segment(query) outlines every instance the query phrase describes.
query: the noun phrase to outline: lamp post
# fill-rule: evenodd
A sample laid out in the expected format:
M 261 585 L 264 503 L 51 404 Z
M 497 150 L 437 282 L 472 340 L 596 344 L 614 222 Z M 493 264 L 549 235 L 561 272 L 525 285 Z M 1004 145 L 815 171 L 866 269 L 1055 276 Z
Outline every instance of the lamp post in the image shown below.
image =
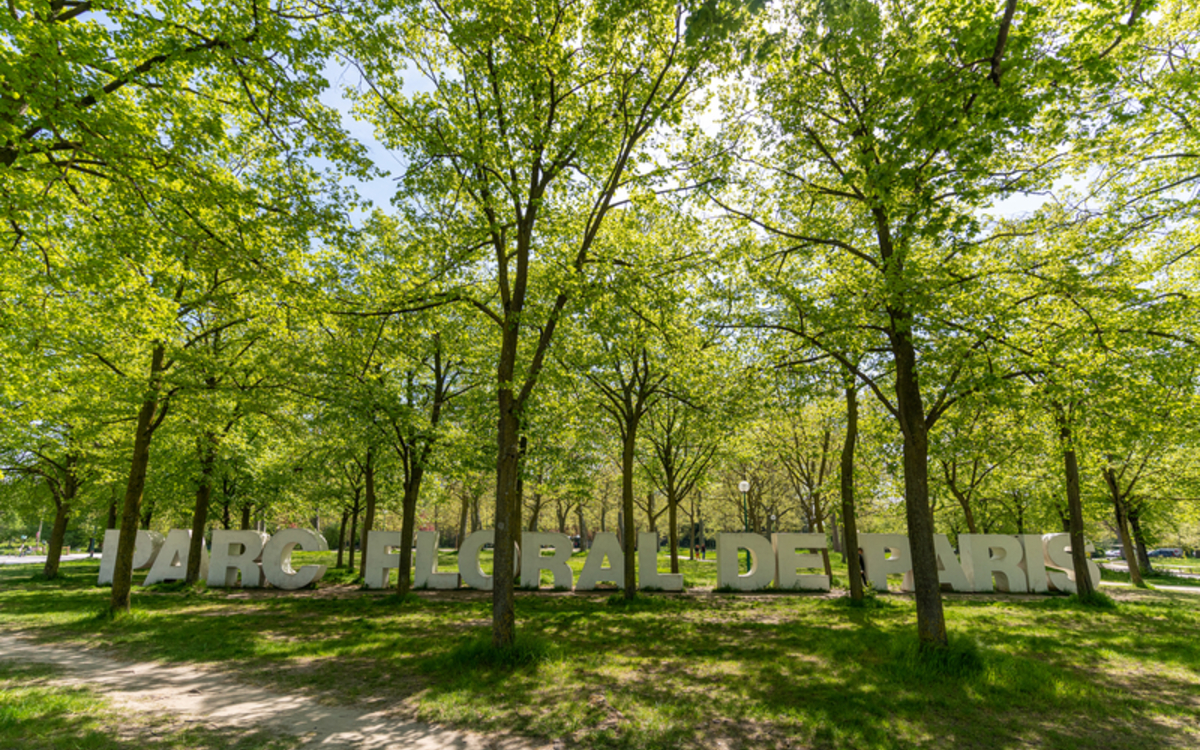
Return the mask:
M 743 480 L 738 483 L 738 488 L 743 497 L 743 520 L 744 532 L 749 532 L 748 521 L 748 492 L 750 488 L 750 484 L 748 480 Z M 751 568 L 750 552 L 747 548 L 746 553 L 746 567 L 748 573 Z

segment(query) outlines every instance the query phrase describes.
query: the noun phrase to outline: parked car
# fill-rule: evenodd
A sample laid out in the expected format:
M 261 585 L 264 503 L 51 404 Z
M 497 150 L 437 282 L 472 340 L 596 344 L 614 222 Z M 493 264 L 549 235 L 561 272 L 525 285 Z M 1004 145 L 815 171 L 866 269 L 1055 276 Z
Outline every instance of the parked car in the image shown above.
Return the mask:
M 1148 553 L 1148 557 L 1182 557 L 1182 550 L 1178 548 L 1162 548 L 1153 550 Z
M 1108 559 L 1123 559 L 1123 550 L 1120 548 L 1115 548 L 1107 551 L 1104 556 Z

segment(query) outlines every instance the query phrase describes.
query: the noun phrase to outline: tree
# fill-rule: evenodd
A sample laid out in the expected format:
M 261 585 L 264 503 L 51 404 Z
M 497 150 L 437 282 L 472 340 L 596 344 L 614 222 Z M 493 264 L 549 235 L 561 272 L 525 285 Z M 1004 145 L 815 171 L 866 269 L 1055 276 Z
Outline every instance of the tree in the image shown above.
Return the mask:
M 513 541 L 521 526 L 518 496 L 523 414 L 540 377 L 560 319 L 589 275 L 590 253 L 607 216 L 624 195 L 653 184 L 662 173 L 647 157 L 653 135 L 678 123 L 686 102 L 706 81 L 723 57 L 745 11 L 707 3 L 694 6 L 650 0 L 621 5 L 525 0 L 496 4 L 466 1 L 398 5 L 385 21 L 354 31 L 353 53 L 367 87 L 358 102 L 387 146 L 402 150 L 409 166 L 402 178 L 398 204 L 413 217 L 412 226 L 433 225 L 439 234 L 462 237 L 460 257 L 486 249 L 487 254 L 474 262 L 487 297 L 471 295 L 471 303 L 499 327 L 500 339 L 496 360 L 497 462 L 493 642 L 508 647 L 514 639 Z M 403 95 L 398 58 L 430 83 L 428 92 Z M 534 343 L 522 333 L 537 331 Z

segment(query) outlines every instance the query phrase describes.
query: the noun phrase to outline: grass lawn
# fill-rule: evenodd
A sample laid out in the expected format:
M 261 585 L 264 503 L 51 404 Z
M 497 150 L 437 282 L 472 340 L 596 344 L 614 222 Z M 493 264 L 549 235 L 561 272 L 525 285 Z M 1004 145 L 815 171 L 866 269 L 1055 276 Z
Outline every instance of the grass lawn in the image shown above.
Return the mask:
M 882 596 L 857 609 L 835 595 L 647 594 L 629 605 L 608 594 L 518 593 L 519 665 L 514 668 L 487 665 L 491 596 L 481 591 L 423 592 L 403 601 L 385 592 L 363 592 L 334 570 L 318 589 L 301 591 L 135 591 L 133 616 L 109 620 L 97 618 L 109 594 L 94 585 L 98 562 L 65 563 L 63 581 L 37 582 L 38 565 L 0 567 L 0 627 L 51 642 L 103 646 L 123 658 L 224 665 L 245 679 L 283 691 L 306 691 L 331 701 L 407 707 L 421 719 L 481 730 L 507 730 L 589 748 L 759 747 L 828 748 L 1193 748 L 1200 742 L 1200 596 L 1162 591 L 1108 590 L 1120 601 L 1115 609 L 1083 608 L 1062 597 L 947 595 L 946 614 L 956 645 L 954 664 L 938 670 L 915 658 L 913 604 L 905 595 Z M 690 587 L 716 583 L 713 562 L 685 562 Z M 16 679 L 8 671 L 0 706 L 7 709 Z M 58 712 L 69 717 L 92 710 L 94 697 L 79 706 Z M 1 714 L 0 741 L 10 726 Z

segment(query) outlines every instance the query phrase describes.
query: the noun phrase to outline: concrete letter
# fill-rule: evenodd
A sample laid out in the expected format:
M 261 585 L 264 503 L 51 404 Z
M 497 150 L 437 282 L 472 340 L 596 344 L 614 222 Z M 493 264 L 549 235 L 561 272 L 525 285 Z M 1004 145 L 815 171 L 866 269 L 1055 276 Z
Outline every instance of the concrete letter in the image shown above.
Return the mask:
M 162 582 L 185 580 L 192 533 L 190 529 L 172 529 L 169 533 L 142 585 L 147 586 Z M 202 543 L 200 549 L 201 556 L 199 573 L 201 579 L 207 579 L 209 562 L 207 550 Z
M 575 587 L 576 591 L 592 591 L 600 581 L 610 581 L 620 587 L 624 580 L 624 563 L 623 552 L 615 534 L 610 532 L 599 532 L 594 538 Z M 605 559 L 609 562 L 609 566 L 604 566 Z
M 1044 562 L 1047 568 L 1053 568 L 1049 572 L 1049 584 L 1051 589 L 1068 593 L 1077 593 L 1073 563 L 1071 553 L 1069 533 L 1043 535 Z M 1087 561 L 1088 574 L 1094 588 L 1099 589 L 1101 578 L 1099 567 L 1089 557 Z M 1085 552 L 1090 553 L 1095 548 L 1091 543 L 1085 541 Z
M 862 547 L 868 580 L 877 591 L 887 591 L 887 575 L 892 574 L 900 574 L 906 578 L 900 590 L 911 590 L 911 559 L 909 543 L 906 534 L 890 534 L 860 534 L 857 539 Z M 888 550 L 893 554 L 890 558 L 886 557 Z
M 946 535 L 942 534 L 935 534 L 934 537 L 936 553 L 939 565 L 939 583 L 944 586 L 949 585 L 952 590 L 958 592 L 971 592 L 973 588 L 958 557 L 951 546 Z
M 417 531 L 416 536 L 416 558 L 413 582 L 414 588 L 445 590 L 455 589 L 459 588 L 459 574 L 455 572 L 437 572 L 438 556 L 437 543 L 439 534 L 435 531 Z
M 251 530 L 236 530 L 214 529 L 211 556 L 207 578 L 207 585 L 214 588 L 235 586 L 240 572 L 243 588 L 261 587 L 263 582 L 262 565 L 256 561 L 269 537 L 267 534 Z
M 484 574 L 479 563 L 479 553 L 486 544 L 494 544 L 494 530 L 479 530 L 469 535 L 463 542 L 460 548 L 458 557 L 459 573 L 463 581 L 468 587 L 491 592 L 493 584 L 493 576 Z M 514 575 L 520 572 L 520 547 L 514 543 Z
M 392 531 L 373 530 L 369 532 L 364 570 L 364 584 L 367 589 L 385 589 L 389 583 L 390 570 L 399 568 L 400 555 L 390 550 L 401 545 L 401 531 Z M 418 558 L 418 569 L 421 564 Z
M 1031 593 L 1048 593 L 1048 579 L 1043 548 L 1042 534 L 1024 534 L 1018 536 L 1024 550 L 1024 556 L 1021 563 L 1021 567 L 1027 578 L 1028 588 Z
M 524 546 L 521 553 L 520 584 L 522 588 L 535 590 L 540 587 L 541 570 L 549 570 L 553 575 L 553 586 L 557 589 L 571 589 L 573 582 L 573 573 L 568 563 L 573 553 L 573 544 L 567 535 L 560 533 L 546 533 L 525 531 L 521 537 Z M 549 547 L 553 550 L 550 556 L 542 556 L 542 547 Z
M 132 570 L 145 569 L 151 567 L 156 559 L 164 543 L 164 537 L 159 532 L 140 530 L 136 534 Z M 111 585 L 115 566 L 120 535 L 120 530 L 110 529 L 105 531 L 101 562 L 97 585 Z
M 738 591 L 754 591 L 767 588 L 775 578 L 775 566 L 774 551 L 770 541 L 758 534 L 743 532 L 739 533 L 717 533 L 718 588 L 728 587 Z M 739 575 L 738 552 L 742 549 L 749 550 L 751 558 L 751 567 L 747 574 Z
M 683 591 L 683 578 L 682 574 L 659 573 L 657 559 L 659 540 L 657 532 L 639 532 L 637 553 L 638 565 L 638 588 L 642 590 Z
M 291 556 L 294 549 L 298 548 L 304 551 L 324 551 L 328 549 L 325 539 L 311 530 L 299 528 L 290 528 L 276 532 L 264 546 L 262 560 L 263 571 L 268 582 L 276 588 L 291 590 L 302 588 L 318 581 L 324 574 L 327 568 L 323 565 L 306 565 L 295 571 L 291 565 Z
M 820 554 L 813 552 L 798 554 L 797 549 L 827 549 L 828 543 L 824 533 L 777 533 L 772 535 L 772 546 L 775 554 L 777 570 L 775 580 L 775 588 L 783 590 L 807 590 L 830 591 L 830 579 L 827 575 L 801 574 L 796 573 L 799 568 L 811 569 L 823 567 L 823 559 Z
M 993 575 L 995 579 L 995 586 L 1001 591 L 1012 593 L 1024 593 L 1028 591 L 1025 574 L 1020 564 L 1023 556 L 1023 551 L 1020 541 L 1014 536 L 995 534 L 960 534 L 959 539 L 963 567 L 976 592 L 989 593 L 993 591 Z

